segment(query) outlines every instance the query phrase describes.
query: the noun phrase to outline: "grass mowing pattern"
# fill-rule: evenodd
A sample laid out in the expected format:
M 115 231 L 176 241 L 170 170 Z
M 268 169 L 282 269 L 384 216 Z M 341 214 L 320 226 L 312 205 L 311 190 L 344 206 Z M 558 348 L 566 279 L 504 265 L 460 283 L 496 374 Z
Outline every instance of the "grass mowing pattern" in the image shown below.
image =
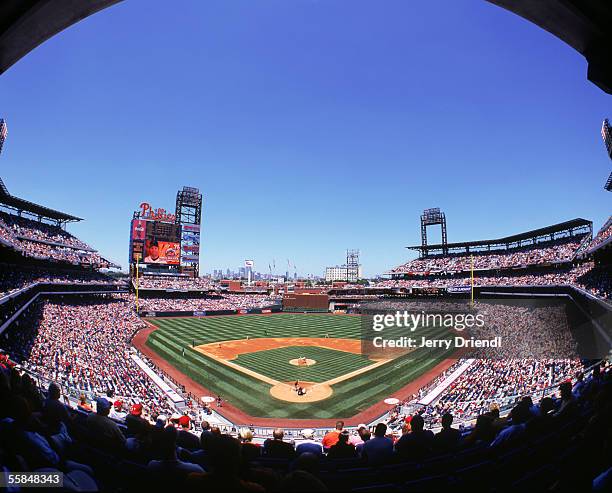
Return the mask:
M 292 381 L 297 380 L 313 382 L 323 382 L 361 368 L 374 364 L 364 355 L 318 347 L 310 347 L 292 346 L 288 347 L 260 351 L 241 355 L 232 362 L 279 381 Z M 304 357 L 315 360 L 317 364 L 301 367 L 290 364 L 289 360 Z
M 445 353 L 438 351 L 434 357 L 415 357 L 417 352 L 398 358 L 392 362 L 333 386 L 334 394 L 326 400 L 313 403 L 290 403 L 273 398 L 269 393 L 269 385 L 226 366 L 190 348 L 194 338 L 197 345 L 218 341 L 259 337 L 323 337 L 360 339 L 360 318 L 356 316 L 347 316 L 320 314 L 282 314 L 265 316 L 254 315 L 150 320 L 158 329 L 149 336 L 146 344 L 181 372 L 208 388 L 252 416 L 305 419 L 332 419 L 352 416 L 366 409 L 415 379 L 439 363 L 442 358 L 451 356 L 453 351 Z M 183 348 L 187 348 L 184 359 L 181 354 Z

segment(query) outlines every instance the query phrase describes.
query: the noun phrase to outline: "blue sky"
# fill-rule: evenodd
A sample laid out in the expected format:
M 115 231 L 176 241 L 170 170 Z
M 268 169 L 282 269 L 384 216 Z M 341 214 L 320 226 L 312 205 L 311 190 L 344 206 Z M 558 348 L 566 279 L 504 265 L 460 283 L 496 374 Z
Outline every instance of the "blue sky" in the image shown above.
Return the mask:
M 586 80 L 586 60 L 555 37 L 524 20 L 482 0 L 438 0 L 429 2 L 338 0 L 234 0 L 169 2 L 128 0 L 78 23 L 40 46 L 0 77 L 0 115 L 8 120 L 9 136 L 0 160 L 0 174 L 12 193 L 87 219 L 69 230 L 126 267 L 130 216 L 142 201 L 173 210 L 176 191 L 184 185 L 199 187 L 204 195 L 202 271 L 240 266 L 245 258 L 254 258 L 256 270 L 266 271 L 273 257 L 280 272 L 289 258 L 300 274 L 323 274 L 324 266 L 343 262 L 345 248 L 359 248 L 366 275 L 378 274 L 412 257 L 403 247 L 420 242 L 419 215 L 424 208 L 440 206 L 447 214 L 449 242 L 503 236 L 577 217 L 592 219 L 598 229 L 610 212 L 610 196 L 602 188 L 610 168 L 599 133 L 602 119 L 612 116 L 611 98 Z

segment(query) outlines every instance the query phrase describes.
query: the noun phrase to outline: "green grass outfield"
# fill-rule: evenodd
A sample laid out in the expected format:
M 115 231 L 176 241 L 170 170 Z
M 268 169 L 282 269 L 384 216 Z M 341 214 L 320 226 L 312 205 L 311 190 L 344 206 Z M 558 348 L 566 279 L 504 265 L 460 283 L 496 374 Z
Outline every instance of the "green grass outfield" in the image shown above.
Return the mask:
M 315 346 L 310 347 L 296 346 L 259 351 L 240 355 L 232 362 L 261 374 L 279 381 L 288 381 L 299 380 L 309 382 L 324 382 L 352 371 L 372 365 L 373 363 L 367 356 Z M 301 357 L 316 360 L 316 365 L 301 367 L 290 364 L 289 361 Z
M 196 345 L 219 341 L 263 337 L 320 337 L 360 339 L 361 331 L 360 317 L 322 314 L 293 314 L 284 313 L 264 316 L 253 315 L 188 318 L 148 319 L 159 328 L 151 334 L 145 344 L 183 373 L 252 416 L 278 418 L 313 419 L 329 419 L 352 416 L 366 409 L 417 378 L 445 358 L 451 356 L 452 350 L 447 353 L 438 351 L 434 357 L 418 357 L 418 349 L 393 361 L 333 386 L 333 395 L 325 400 L 312 403 L 291 403 L 275 399 L 269 393 L 270 385 L 231 368 L 190 348 L 195 338 Z M 276 364 L 287 364 L 287 354 L 278 349 L 258 352 L 269 353 L 280 351 Z M 267 375 L 279 380 L 293 380 L 295 374 L 272 376 L 268 366 Z M 350 367 L 339 373 L 344 374 L 360 367 L 357 359 L 353 360 Z M 321 348 L 299 348 L 301 356 L 309 357 L 305 349 L 325 350 Z M 292 367 L 291 371 L 310 369 Z M 255 357 L 257 353 L 238 357 Z M 275 363 L 271 358 L 264 363 Z M 181 355 L 186 347 L 185 358 Z

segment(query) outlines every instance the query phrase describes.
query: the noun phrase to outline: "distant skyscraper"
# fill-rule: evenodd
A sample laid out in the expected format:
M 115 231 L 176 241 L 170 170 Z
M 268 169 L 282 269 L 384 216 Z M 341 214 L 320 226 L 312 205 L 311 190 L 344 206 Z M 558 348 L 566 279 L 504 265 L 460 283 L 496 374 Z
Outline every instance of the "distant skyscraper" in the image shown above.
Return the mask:
M 4 119 L 0 119 L 0 154 L 2 151 L 2 149 L 7 136 L 7 128 L 6 123 Z

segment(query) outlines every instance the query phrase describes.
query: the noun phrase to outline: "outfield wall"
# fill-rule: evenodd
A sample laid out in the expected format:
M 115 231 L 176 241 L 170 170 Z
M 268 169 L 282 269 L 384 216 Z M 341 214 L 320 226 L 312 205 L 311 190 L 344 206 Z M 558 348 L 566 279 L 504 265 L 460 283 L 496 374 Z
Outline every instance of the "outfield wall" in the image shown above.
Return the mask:
M 197 311 L 147 311 L 143 310 L 139 311 L 138 316 L 145 318 L 160 318 L 183 317 L 194 317 L 215 316 L 234 315 L 257 314 L 264 314 L 277 313 L 282 311 L 282 307 L 278 306 L 272 306 L 267 308 L 236 309 L 232 310 L 219 310 Z

